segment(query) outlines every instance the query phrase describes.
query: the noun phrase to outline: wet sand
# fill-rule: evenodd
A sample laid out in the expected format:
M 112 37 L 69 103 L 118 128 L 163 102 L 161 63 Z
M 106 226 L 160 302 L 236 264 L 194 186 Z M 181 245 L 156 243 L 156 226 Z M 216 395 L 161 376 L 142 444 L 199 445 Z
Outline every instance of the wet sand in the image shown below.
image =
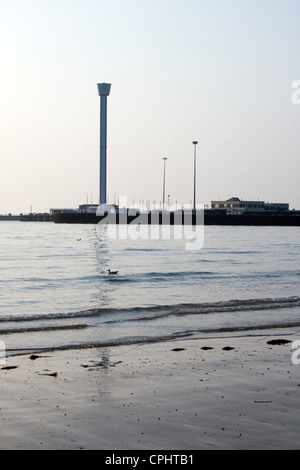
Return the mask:
M 148 450 L 261 449 L 299 449 L 300 401 L 300 365 L 293 365 L 291 358 L 291 342 L 284 345 L 268 345 L 267 341 L 274 338 L 285 338 L 291 341 L 300 339 L 300 333 L 287 335 L 286 329 L 272 337 L 264 336 L 190 340 L 119 347 L 107 349 L 86 349 L 46 353 L 30 360 L 29 355 L 6 358 L 6 369 L 0 368 L 0 449 L 73 449 Z

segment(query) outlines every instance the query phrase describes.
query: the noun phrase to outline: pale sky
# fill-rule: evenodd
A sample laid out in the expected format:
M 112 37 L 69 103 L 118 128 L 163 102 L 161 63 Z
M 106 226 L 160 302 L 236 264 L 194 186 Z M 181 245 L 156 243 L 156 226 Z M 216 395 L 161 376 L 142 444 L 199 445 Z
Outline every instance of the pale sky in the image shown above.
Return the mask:
M 163 157 L 167 157 L 166 184 L 171 203 L 187 203 L 193 199 L 193 140 L 198 140 L 197 203 L 209 204 L 214 199 L 236 197 L 274 202 L 289 202 L 291 208 L 300 209 L 300 102 L 292 103 L 292 83 L 300 79 L 300 0 L 0 0 L 0 213 L 38 211 L 47 211 L 53 207 L 75 207 L 88 201 L 98 202 L 99 186 L 99 145 L 100 99 L 97 92 L 97 83 L 106 82 L 113 84 L 108 101 L 108 194 L 110 203 L 119 196 L 127 196 L 129 202 L 147 200 L 162 201 Z

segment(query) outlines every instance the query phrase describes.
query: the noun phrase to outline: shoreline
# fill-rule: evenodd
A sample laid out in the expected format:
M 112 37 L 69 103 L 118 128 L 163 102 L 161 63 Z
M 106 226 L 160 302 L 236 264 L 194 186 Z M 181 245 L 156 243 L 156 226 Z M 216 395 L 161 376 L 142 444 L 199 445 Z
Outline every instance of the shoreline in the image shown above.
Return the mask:
M 299 409 L 300 366 L 292 363 L 291 343 L 280 345 L 266 344 L 272 338 L 285 338 L 291 342 L 300 339 L 300 329 L 289 330 L 281 329 L 273 337 L 268 335 L 191 339 L 155 343 L 41 353 L 31 360 L 28 355 L 7 357 L 5 369 L 0 366 L 1 387 L 0 424 L 1 434 L 0 449 L 20 450 L 25 449 L 40 450 L 75 449 L 128 450 L 178 449 L 200 450 L 211 449 L 295 449 L 299 448 L 298 433 L 300 421 Z

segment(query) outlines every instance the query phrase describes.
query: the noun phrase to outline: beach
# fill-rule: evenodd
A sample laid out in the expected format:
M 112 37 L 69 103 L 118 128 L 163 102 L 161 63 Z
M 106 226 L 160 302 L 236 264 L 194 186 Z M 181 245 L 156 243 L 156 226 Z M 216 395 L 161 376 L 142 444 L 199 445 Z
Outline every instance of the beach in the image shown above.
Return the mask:
M 300 331 L 281 329 L 274 336 L 257 334 L 249 336 L 191 339 L 103 348 L 72 349 L 32 355 L 23 355 L 7 357 L 5 366 L 0 366 L 0 449 L 15 450 L 29 449 L 38 450 L 74 449 L 91 450 L 180 450 L 263 449 L 299 449 L 298 435 L 300 420 L 299 404 L 300 366 L 293 363 L 291 344 L 300 338 Z M 267 341 L 284 337 L 288 343 L 271 345 Z

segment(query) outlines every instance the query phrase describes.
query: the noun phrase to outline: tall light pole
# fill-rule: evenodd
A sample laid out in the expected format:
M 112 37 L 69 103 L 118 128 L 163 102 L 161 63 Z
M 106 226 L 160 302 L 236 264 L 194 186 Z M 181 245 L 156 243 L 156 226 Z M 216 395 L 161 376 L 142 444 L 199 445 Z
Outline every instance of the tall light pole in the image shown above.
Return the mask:
M 166 171 L 166 162 L 167 158 L 165 157 L 161 159 L 164 161 L 163 181 L 163 211 L 165 208 L 165 187 Z
M 194 149 L 194 197 L 193 206 L 193 210 L 196 211 L 196 147 L 198 143 L 198 141 L 193 141 Z
M 100 97 L 100 204 L 106 204 L 107 190 L 107 141 L 107 97 L 110 93 L 111 85 L 112 84 L 103 83 L 97 84 L 98 88 L 98 93 Z

